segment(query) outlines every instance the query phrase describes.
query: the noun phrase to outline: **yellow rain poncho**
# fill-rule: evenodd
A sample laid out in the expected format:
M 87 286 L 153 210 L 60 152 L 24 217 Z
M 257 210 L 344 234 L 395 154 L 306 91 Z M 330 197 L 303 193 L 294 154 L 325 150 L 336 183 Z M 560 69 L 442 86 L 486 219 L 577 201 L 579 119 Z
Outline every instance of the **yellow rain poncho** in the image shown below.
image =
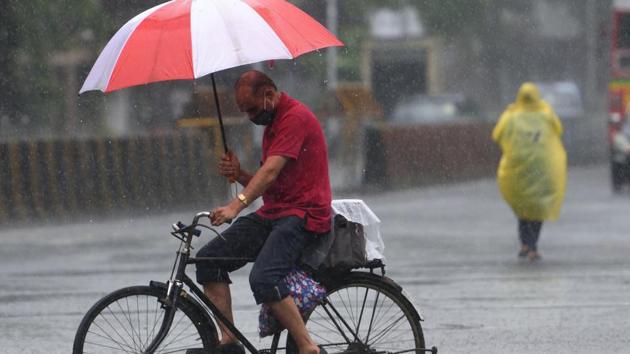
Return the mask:
M 501 116 L 492 133 L 492 139 L 501 146 L 502 156 L 498 170 L 498 185 L 502 195 L 519 219 L 534 221 L 553 220 L 558 218 L 564 197 L 566 182 L 566 153 L 562 144 L 561 137 L 563 130 L 561 122 L 551 107 L 541 98 L 537 87 L 531 83 L 525 83 L 520 88 L 515 102 L 509 105 Z

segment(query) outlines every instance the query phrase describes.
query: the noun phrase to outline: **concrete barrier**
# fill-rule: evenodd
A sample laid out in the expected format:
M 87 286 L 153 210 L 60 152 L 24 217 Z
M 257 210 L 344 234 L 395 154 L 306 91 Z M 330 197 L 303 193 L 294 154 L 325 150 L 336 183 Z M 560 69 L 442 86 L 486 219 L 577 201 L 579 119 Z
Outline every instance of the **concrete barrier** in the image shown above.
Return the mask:
M 403 126 L 374 125 L 366 128 L 365 150 L 366 162 L 364 180 L 365 184 L 390 188 L 458 181 L 491 176 L 495 174 L 500 156 L 500 150 L 491 139 L 492 123 L 459 123 L 453 124 Z
M 213 135 L 201 129 L 184 129 L 172 133 L 156 136 L 142 136 L 123 138 L 96 138 L 81 140 L 20 141 L 0 143 L 0 222 L 4 223 L 31 218 L 52 220 L 69 216 L 116 214 L 130 210 L 141 210 L 147 212 L 196 206 L 210 208 L 214 203 L 225 199 L 227 190 L 225 179 L 216 174 L 217 148 Z

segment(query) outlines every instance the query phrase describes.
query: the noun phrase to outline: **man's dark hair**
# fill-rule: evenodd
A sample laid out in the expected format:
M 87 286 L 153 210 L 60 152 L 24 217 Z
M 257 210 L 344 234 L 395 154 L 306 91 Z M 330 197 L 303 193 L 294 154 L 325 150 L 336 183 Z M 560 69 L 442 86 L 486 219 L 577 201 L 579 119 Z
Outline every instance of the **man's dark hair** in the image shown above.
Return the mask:
M 265 74 L 259 71 L 255 70 L 249 70 L 241 75 L 234 85 L 235 92 L 240 86 L 249 86 L 254 94 L 259 93 L 262 89 L 270 87 L 277 91 L 277 88 L 275 84 L 272 79 Z

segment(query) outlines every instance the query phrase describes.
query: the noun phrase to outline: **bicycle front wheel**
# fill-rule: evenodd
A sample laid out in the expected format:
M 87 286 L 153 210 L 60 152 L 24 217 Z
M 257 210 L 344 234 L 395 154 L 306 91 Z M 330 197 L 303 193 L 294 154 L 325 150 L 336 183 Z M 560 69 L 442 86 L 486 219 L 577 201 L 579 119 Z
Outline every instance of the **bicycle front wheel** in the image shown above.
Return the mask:
M 73 354 L 94 353 L 144 353 L 152 341 L 158 334 L 166 312 L 163 306 L 163 300 L 166 295 L 165 289 L 145 286 L 137 286 L 120 289 L 108 295 L 95 304 L 86 314 L 79 327 L 75 338 L 73 350 Z M 190 349 L 213 348 L 217 342 L 216 332 L 209 327 L 208 320 L 201 314 L 203 310 L 186 299 L 180 297 L 171 327 L 155 353 L 185 353 Z
M 396 286 L 386 282 L 380 277 L 366 273 L 356 272 L 330 284 L 326 284 L 328 288 L 328 294 L 324 303 L 316 307 L 306 323 L 308 331 L 314 340 L 329 353 L 385 353 L 408 352 L 422 353 L 425 346 L 419 315 L 411 304 Z

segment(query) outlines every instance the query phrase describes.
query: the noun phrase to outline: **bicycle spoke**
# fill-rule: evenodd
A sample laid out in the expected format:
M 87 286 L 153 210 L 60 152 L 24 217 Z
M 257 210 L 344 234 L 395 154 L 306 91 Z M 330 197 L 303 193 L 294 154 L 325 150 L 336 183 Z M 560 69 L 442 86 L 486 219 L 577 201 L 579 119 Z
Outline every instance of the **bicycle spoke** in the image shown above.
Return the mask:
M 96 343 L 86 342 L 86 344 L 91 344 L 100 347 L 108 349 L 116 350 L 117 351 L 121 351 L 121 350 L 126 353 L 131 353 L 131 354 L 135 353 L 135 349 L 134 351 L 123 350 L 125 349 L 120 348 L 116 348 L 114 347 Z M 134 349 L 132 348 L 131 348 L 132 350 Z M 118 344 L 117 342 L 116 344 Z
M 174 333 L 174 329 L 178 326 L 180 322 L 184 317 L 185 316 L 180 316 L 178 320 L 176 322 L 174 318 L 173 321 L 168 331 L 167 335 L 162 342 L 160 346 L 164 349 L 168 347 L 176 338 L 177 336 L 181 334 L 181 330 L 177 335 L 172 334 Z M 167 343 L 167 338 L 169 338 L 169 340 Z M 176 337 L 172 339 L 171 338 L 171 337 Z
M 375 343 L 393 329 L 397 327 L 403 322 L 399 321 L 404 318 L 404 314 L 391 324 L 389 325 L 380 332 L 375 334 L 371 343 Z
M 122 322 L 118 321 L 123 329 L 127 332 L 134 345 L 135 350 L 140 350 L 140 344 L 136 340 L 136 329 L 133 324 L 131 309 L 129 306 L 128 301 L 126 301 L 126 309 L 124 310 L 120 309 L 125 316 L 123 316 L 127 321 L 130 327 L 126 327 Z M 118 315 L 117 317 L 112 310 L 112 314 L 118 319 Z M 116 304 L 120 306 L 119 302 L 116 302 Z
M 313 324 L 319 326 L 319 327 L 324 329 L 328 332 L 336 332 L 338 331 L 337 327 L 330 325 L 325 325 L 329 323 L 329 321 L 323 320 L 317 320 L 309 319 L 309 324 Z
M 373 331 L 373 333 L 377 334 L 381 332 L 383 329 L 388 327 L 392 322 L 398 321 L 402 318 L 400 317 L 401 315 L 403 319 L 405 315 L 398 312 L 395 312 L 386 318 L 379 319 L 378 325 L 374 326 Z
M 124 345 L 124 347 L 121 343 L 114 341 L 114 339 L 110 336 L 105 336 L 108 333 L 103 333 L 104 335 L 96 333 L 96 332 L 91 331 L 89 332 L 93 334 L 96 336 L 107 340 L 117 345 L 120 349 L 121 350 L 125 352 L 129 352 L 123 348 L 127 346 L 130 350 L 134 350 L 135 349 L 128 345 Z M 91 343 L 92 344 L 108 348 L 114 348 L 103 344 Z M 99 325 L 97 327 L 100 329 Z M 125 344 L 127 343 L 122 343 Z
M 145 321 L 146 325 L 145 331 L 146 335 L 146 339 L 143 343 L 143 348 L 147 348 L 150 343 L 153 336 L 154 330 L 156 326 L 157 310 L 154 304 L 154 318 L 153 325 L 154 326 L 150 326 L 149 317 L 150 310 L 149 299 L 150 298 L 146 297 L 145 301 L 145 305 L 146 323 Z M 150 327 L 151 327 L 151 332 L 150 330 L 149 326 Z
M 329 306 L 335 314 L 341 324 L 343 324 L 344 328 L 351 334 L 354 341 L 360 341 L 360 337 L 359 336 L 341 314 L 336 308 L 333 303 L 328 303 Z
M 369 336 L 371 332 L 374 319 L 375 311 L 377 303 L 378 305 L 378 300 L 380 295 L 379 291 L 378 293 L 377 291 L 376 298 L 373 309 L 372 310 L 372 314 L 368 330 L 366 334 L 365 342 L 368 342 L 369 340 Z
M 132 332 L 127 331 L 127 327 L 120 322 L 114 314 L 112 310 L 108 308 L 110 312 L 117 320 L 121 326 L 127 333 L 129 337 L 133 342 L 135 348 L 138 348 L 138 344 L 136 343 L 135 336 L 135 331 L 132 322 L 131 317 L 130 310 L 127 297 L 126 299 L 125 297 L 125 308 L 124 310 L 119 302 L 120 301 L 116 301 L 116 305 L 120 308 L 121 312 L 124 316 L 123 316 L 129 325 L 129 330 Z
M 347 313 L 349 317 L 349 321 L 347 321 L 353 323 L 351 324 L 356 324 L 355 317 L 350 305 L 351 303 L 349 291 L 343 291 L 346 296 L 347 300 L 347 304 L 343 297 L 344 296 L 338 295 L 338 297 Z
M 331 342 L 323 335 L 317 334 L 320 332 L 314 332 L 309 334 L 319 340 L 316 341 L 321 344 L 322 341 L 325 341 L 329 343 Z M 333 332 L 332 330 L 331 332 Z
M 153 337 L 150 337 L 149 334 L 149 306 L 148 297 L 145 297 L 145 306 L 146 312 L 145 310 L 146 318 L 146 325 L 147 323 L 146 330 L 146 340 L 144 344 L 145 349 L 146 348 L 148 344 L 149 339 Z
M 161 310 L 161 306 L 160 302 L 156 302 L 154 306 L 154 316 L 153 324 L 149 338 L 153 338 L 155 334 L 155 332 L 158 328 L 157 324 L 162 322 L 160 321 L 162 320 L 158 321 L 158 317 L 161 318 L 163 317 L 163 311 L 159 311 Z M 148 342 L 147 345 L 149 344 Z
M 389 320 L 389 319 L 394 318 L 398 315 L 395 312 L 392 316 L 391 311 L 391 310 L 394 304 L 395 303 L 391 303 L 387 310 L 383 311 L 378 311 L 375 322 L 377 324 L 371 329 L 373 330 L 369 333 L 374 333 L 380 331 L 385 325 L 386 327 Z M 388 320 L 384 320 L 383 317 L 388 314 L 391 314 L 388 318 Z M 366 341 L 367 343 L 367 338 Z
M 334 325 L 337 330 L 344 338 L 347 342 L 350 342 L 350 339 L 348 338 L 343 330 L 339 324 L 337 320 L 335 320 L 335 316 L 330 312 L 325 304 L 322 304 L 322 307 L 326 313 L 328 317 Z M 333 310 L 334 308 L 329 302 L 328 306 L 330 306 Z M 340 319 L 339 315 L 336 311 L 336 317 Z
M 127 346 L 133 349 L 134 348 L 131 344 L 127 342 L 123 336 L 117 331 L 115 326 L 104 316 L 101 315 L 100 317 L 104 322 L 108 324 L 111 329 L 119 336 L 126 346 Z M 119 323 L 124 330 L 129 334 L 129 333 L 126 329 L 121 323 L 117 316 L 110 310 L 112 309 L 107 308 L 107 309 L 115 320 Z M 108 333 L 102 327 L 98 326 L 96 322 L 95 321 L 95 325 L 105 333 Z M 112 339 L 113 341 L 113 336 Z
M 359 319 L 357 324 L 356 333 L 360 333 L 359 330 L 360 330 L 360 326 L 363 316 L 363 312 L 365 308 L 365 305 L 366 303 L 369 290 L 370 289 L 366 288 L 365 291 L 362 303 L 361 308 L 359 315 Z M 358 296 L 358 287 L 355 292 Z
M 381 302 L 375 315 L 375 324 L 370 331 L 370 335 L 371 335 L 379 330 L 384 326 L 384 322 L 383 317 L 391 313 L 392 307 L 396 304 L 390 301 L 388 309 L 384 309 L 385 305 L 384 302 L 389 299 L 385 298 L 381 298 Z M 368 340 L 366 337 L 366 343 Z M 388 317 L 392 318 L 393 316 Z
M 142 333 L 140 322 L 140 312 L 139 310 L 140 308 L 138 300 L 138 296 L 135 297 L 136 303 L 136 311 L 138 327 L 138 341 L 140 345 L 142 351 L 144 351 L 146 347 L 145 347 L 141 337 L 141 331 Z
M 170 342 L 169 344 L 160 349 L 159 353 L 167 353 L 173 351 L 173 347 L 170 347 L 176 344 L 180 345 L 175 347 L 174 348 L 180 348 L 180 350 L 183 348 L 190 348 L 194 347 L 194 345 L 190 343 L 186 344 L 182 344 L 179 342 L 183 342 L 186 343 L 185 341 L 189 339 L 196 338 L 194 337 L 198 338 L 198 335 L 196 333 L 192 333 L 185 336 L 180 337 L 179 340 Z M 196 343 L 199 340 L 195 340 Z
M 180 314 L 178 322 L 174 324 L 171 327 L 168 338 L 171 340 L 162 345 L 164 349 L 168 348 L 170 345 L 195 336 L 195 333 L 187 336 L 181 337 L 184 333 L 190 332 L 190 328 L 192 327 L 192 322 L 183 328 L 179 330 L 179 332 L 175 335 L 173 329 L 178 328 L 178 327 L 182 320 L 186 318 L 186 317 Z

